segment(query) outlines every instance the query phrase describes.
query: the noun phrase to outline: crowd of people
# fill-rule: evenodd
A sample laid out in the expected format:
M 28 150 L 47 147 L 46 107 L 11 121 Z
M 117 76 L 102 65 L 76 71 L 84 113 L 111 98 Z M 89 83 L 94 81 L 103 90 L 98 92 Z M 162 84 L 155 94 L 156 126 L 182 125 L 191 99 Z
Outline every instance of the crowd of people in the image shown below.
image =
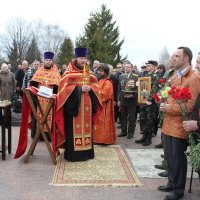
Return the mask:
M 158 190 L 166 192 L 173 192 L 165 196 L 166 200 L 175 200 L 183 197 L 185 187 L 187 167 L 187 158 L 185 153 L 188 145 L 188 131 L 194 131 L 199 132 L 200 123 L 199 118 L 199 97 L 200 89 L 198 84 L 200 83 L 200 54 L 198 55 L 195 68 L 191 64 L 193 55 L 191 50 L 186 47 L 179 47 L 171 56 L 168 65 L 159 64 L 154 60 L 149 60 L 142 66 L 139 72 L 130 61 L 126 60 L 118 64 L 113 68 L 111 64 L 106 64 L 97 60 L 93 61 L 93 66 L 89 66 L 87 57 L 88 53 L 87 48 L 75 48 L 75 58 L 67 65 L 63 64 L 62 70 L 58 70 L 58 68 L 54 62 L 54 56 L 53 52 L 44 52 L 44 61 L 42 64 L 36 60 L 29 67 L 27 61 L 23 61 L 15 75 L 9 69 L 8 64 L 2 63 L 0 74 L 0 94 L 1 100 L 7 100 L 11 101 L 15 90 L 22 98 L 24 89 L 31 87 L 38 88 L 42 86 L 52 89 L 52 93 L 56 94 L 56 112 L 51 112 L 47 119 L 52 131 L 56 131 L 57 135 L 56 144 L 56 148 L 65 148 L 64 156 L 66 160 L 74 162 L 79 161 L 83 161 L 94 158 L 94 148 L 93 144 L 106 145 L 115 144 L 117 136 L 132 139 L 135 133 L 136 121 L 139 121 L 141 138 L 134 142 L 146 146 L 152 145 L 152 138 L 156 136 L 159 128 L 161 129 L 161 142 L 154 147 L 159 148 L 163 148 L 163 163 L 155 165 L 155 168 L 166 170 L 158 174 L 161 176 L 168 177 L 168 181 L 166 185 L 158 187 Z M 192 98 L 185 103 L 187 109 L 191 116 L 191 120 L 184 121 L 180 106 L 173 97 L 169 95 L 163 102 L 158 103 L 154 97 L 154 94 L 160 94 L 167 87 L 172 87 L 174 86 L 181 88 L 187 87 L 191 93 Z M 140 80 L 146 77 L 150 82 L 150 92 L 147 91 L 147 86 L 140 86 Z M 37 127 L 34 117 L 32 115 L 32 128 L 31 137 L 34 138 Z M 16 154 L 16 159 L 24 153 L 25 149 L 20 149 L 23 141 L 19 142 Z M 39 101 L 44 109 L 48 103 L 48 98 L 39 97 Z M 142 95 L 145 100 L 141 103 L 137 97 L 142 87 L 144 87 Z M 116 135 L 116 126 L 121 130 L 119 135 Z M 24 133 L 25 129 L 21 125 L 20 135 Z M 41 117 L 40 109 L 37 109 L 38 116 Z M 44 131 L 49 132 L 44 127 Z M 31 122 L 26 119 L 27 123 Z

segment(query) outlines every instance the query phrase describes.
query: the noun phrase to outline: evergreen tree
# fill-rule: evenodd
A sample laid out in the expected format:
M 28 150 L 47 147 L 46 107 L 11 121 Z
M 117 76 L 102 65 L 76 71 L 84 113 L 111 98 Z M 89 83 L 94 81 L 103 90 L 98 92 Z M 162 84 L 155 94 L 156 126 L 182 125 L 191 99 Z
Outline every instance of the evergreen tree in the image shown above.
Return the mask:
M 8 61 L 14 68 L 18 68 L 17 67 L 20 62 L 18 50 L 17 44 L 15 40 L 14 39 L 12 47 L 10 47 L 7 57 L 8 57 Z
M 67 64 L 68 64 L 73 57 L 74 57 L 73 50 L 74 46 L 73 48 L 73 43 L 71 39 L 69 38 L 71 37 L 66 37 L 64 40 L 63 44 L 61 44 L 60 51 L 60 53 L 58 54 L 56 62 L 60 65 Z
M 26 53 L 26 59 L 30 64 L 35 60 L 41 61 L 41 54 L 39 50 L 38 45 L 35 38 L 34 36 L 31 42 Z
M 105 7 L 107 6 L 103 4 L 101 7 L 101 11 L 99 12 L 91 13 L 88 22 L 85 26 L 83 35 L 76 39 L 76 46 L 79 47 L 87 47 L 89 52 L 89 53 L 88 57 L 90 61 L 98 60 L 101 62 L 107 63 L 111 64 L 115 66 L 120 61 L 125 59 L 120 55 L 120 51 L 123 44 L 125 40 L 119 41 L 119 28 L 120 27 L 116 26 L 116 21 L 112 22 L 113 17 L 110 10 Z

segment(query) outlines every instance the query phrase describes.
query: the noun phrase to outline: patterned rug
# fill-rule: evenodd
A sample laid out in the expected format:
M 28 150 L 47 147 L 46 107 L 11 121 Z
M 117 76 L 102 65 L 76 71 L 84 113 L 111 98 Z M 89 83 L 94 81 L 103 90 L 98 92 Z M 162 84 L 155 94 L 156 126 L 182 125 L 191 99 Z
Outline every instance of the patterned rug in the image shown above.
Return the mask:
M 87 161 L 81 162 L 70 162 L 66 161 L 63 156 L 65 154 L 62 152 L 58 159 L 57 165 L 55 170 L 53 179 L 50 185 L 57 186 L 140 186 L 140 183 L 128 159 L 124 152 L 120 146 L 108 146 L 104 147 L 95 145 L 95 158 Z

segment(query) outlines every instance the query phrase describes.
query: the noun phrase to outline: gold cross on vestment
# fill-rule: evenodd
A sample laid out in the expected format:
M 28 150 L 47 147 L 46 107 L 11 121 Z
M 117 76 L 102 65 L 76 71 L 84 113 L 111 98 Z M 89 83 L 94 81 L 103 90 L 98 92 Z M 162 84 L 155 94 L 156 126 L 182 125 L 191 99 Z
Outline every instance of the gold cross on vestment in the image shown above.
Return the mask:
M 49 82 L 47 78 L 45 81 L 46 86 L 47 84 L 48 86 L 48 82 Z
M 89 106 L 85 107 L 85 110 L 88 111 L 89 110 Z

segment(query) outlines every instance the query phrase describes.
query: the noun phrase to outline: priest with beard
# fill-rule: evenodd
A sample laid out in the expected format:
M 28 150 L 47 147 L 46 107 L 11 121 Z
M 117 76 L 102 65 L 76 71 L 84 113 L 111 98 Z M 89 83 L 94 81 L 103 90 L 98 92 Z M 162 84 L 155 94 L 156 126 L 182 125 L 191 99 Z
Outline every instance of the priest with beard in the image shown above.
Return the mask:
M 58 84 L 61 77 L 58 68 L 54 62 L 54 53 L 49 51 L 48 52 L 44 52 L 44 62 L 38 69 L 33 76 L 30 82 L 30 85 L 40 89 L 41 86 L 44 86 L 53 90 L 53 94 L 56 94 L 58 89 Z M 49 99 L 42 97 L 39 96 L 38 98 L 43 109 L 43 111 L 45 110 L 47 105 L 48 105 Z M 47 121 L 50 128 L 51 130 L 52 124 L 52 110 L 48 116 Z M 34 126 L 32 123 L 32 129 L 31 136 L 33 139 L 35 135 L 35 131 L 36 127 L 35 128 L 33 127 L 37 125 L 34 122 Z M 37 112 L 39 119 L 42 119 L 42 116 L 38 108 Z M 44 131 L 47 132 L 49 132 L 48 131 L 46 127 L 44 127 Z M 47 133 L 48 140 L 52 140 L 49 137 L 49 135 Z M 40 136 L 40 140 L 43 140 L 42 136 L 41 138 Z
M 44 52 L 44 62 L 38 69 L 35 73 L 30 81 L 30 85 L 28 89 L 33 90 L 33 86 L 39 90 L 41 86 L 44 86 L 53 90 L 53 94 L 56 94 L 58 89 L 58 84 L 60 80 L 60 74 L 58 69 L 55 63 L 54 62 L 54 53 L 49 51 L 48 52 Z M 28 103 L 27 104 L 27 100 L 24 96 L 22 106 L 22 116 L 20 128 L 20 133 L 18 145 L 17 150 L 15 156 L 15 158 L 19 158 L 22 154 L 23 155 L 27 147 L 28 139 L 28 128 L 32 127 L 31 128 L 31 137 L 34 138 L 36 130 L 36 122 L 35 118 L 30 111 L 30 107 Z M 47 104 L 48 106 L 49 99 L 38 95 L 38 99 L 42 108 L 43 112 L 45 111 Z M 51 130 L 52 127 L 52 120 L 53 119 L 52 114 L 52 110 L 51 110 L 47 118 L 47 122 Z M 50 135 L 52 136 L 50 132 L 48 135 L 48 130 L 46 126 L 45 127 L 44 125 L 43 130 L 47 133 L 47 137 L 49 141 L 51 140 Z M 36 107 L 37 111 L 37 115 L 40 120 L 42 119 L 42 115 Z M 35 104 L 35 100 L 33 99 L 32 99 L 34 104 Z M 43 140 L 43 137 L 40 137 L 40 140 Z M 32 118 L 30 118 L 30 115 L 32 115 Z
M 114 112 L 114 91 L 112 81 L 108 76 L 109 76 L 109 67 L 105 64 L 103 63 L 102 62 L 98 68 L 98 75 L 100 79 L 98 83 L 100 91 L 100 96 L 102 100 L 103 112 L 100 113 L 97 118 L 97 121 L 94 126 L 94 135 L 93 140 L 95 143 L 105 145 L 114 144 L 116 139 L 115 121 Z
M 89 66 L 87 66 L 87 58 L 88 48 L 75 48 L 75 54 L 76 58 L 70 62 L 59 84 L 58 90 L 57 101 L 57 111 L 55 114 L 55 125 L 54 127 L 56 132 L 60 131 L 62 135 L 65 135 L 66 139 L 65 141 L 57 141 L 57 147 L 63 146 L 65 150 L 64 155 L 65 159 L 72 162 L 83 161 L 94 158 L 94 151 L 92 135 L 93 133 L 93 126 L 98 114 L 102 111 L 101 101 L 99 95 L 98 81 L 91 71 L 89 70 Z

